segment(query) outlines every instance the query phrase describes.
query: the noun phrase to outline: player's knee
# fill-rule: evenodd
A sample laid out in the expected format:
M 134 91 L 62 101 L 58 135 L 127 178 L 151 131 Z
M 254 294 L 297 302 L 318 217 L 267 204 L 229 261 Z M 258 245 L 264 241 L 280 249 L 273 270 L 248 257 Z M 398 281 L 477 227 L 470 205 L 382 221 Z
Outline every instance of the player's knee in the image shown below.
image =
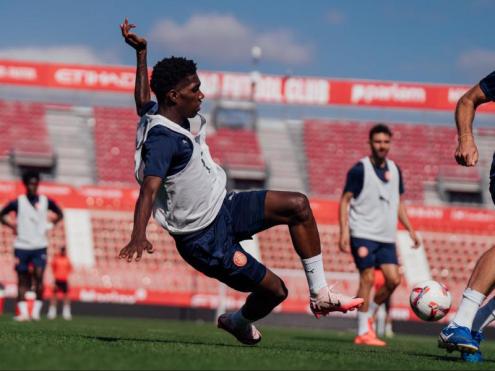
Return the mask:
M 298 222 L 302 222 L 306 221 L 312 217 L 312 213 L 309 200 L 305 194 L 299 193 L 295 193 L 290 200 L 291 204 L 291 208 L 293 212 L 293 218 Z
M 361 286 L 369 286 L 369 287 L 373 286 L 374 282 L 374 273 L 372 269 L 368 269 L 363 271 L 362 271 L 360 275 L 360 282 Z
M 398 275 L 396 276 L 390 277 L 386 279 L 386 283 L 385 283 L 389 291 L 393 291 L 394 290 L 400 285 L 401 281 L 401 277 Z
M 277 305 L 283 302 L 288 296 L 288 290 L 283 281 L 281 279 L 280 282 L 277 286 L 272 292 L 272 296 L 274 301 Z

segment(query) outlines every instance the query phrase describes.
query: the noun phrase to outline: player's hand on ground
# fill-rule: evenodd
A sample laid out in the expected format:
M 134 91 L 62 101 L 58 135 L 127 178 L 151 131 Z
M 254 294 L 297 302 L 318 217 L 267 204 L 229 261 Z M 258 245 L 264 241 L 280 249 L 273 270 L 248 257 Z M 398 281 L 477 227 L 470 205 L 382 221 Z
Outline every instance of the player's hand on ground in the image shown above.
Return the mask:
M 411 233 L 410 231 L 410 236 L 413 242 L 413 246 L 411 246 L 415 249 L 418 249 L 420 247 L 421 243 L 421 242 L 416 232 L 412 231 Z
M 477 147 L 474 140 L 473 136 L 466 136 L 460 140 L 458 146 L 456 150 L 455 157 L 457 163 L 463 166 L 469 166 L 467 167 L 475 166 L 478 161 L 479 156 Z
M 343 232 L 340 237 L 339 242 L 339 248 L 341 252 L 345 253 L 349 253 L 350 251 L 350 236 L 348 232 Z
M 137 27 L 133 24 L 129 24 L 127 17 L 120 26 L 121 32 L 125 40 L 125 42 L 137 51 L 146 49 L 147 45 L 147 40 L 131 32 L 130 33 L 131 29 Z
M 121 250 L 119 254 L 119 258 L 124 259 L 131 263 L 135 254 L 136 256 L 135 261 L 137 262 L 141 260 L 143 252 L 145 251 L 150 254 L 155 253 L 152 244 L 146 239 L 142 239 L 136 241 L 132 240 Z

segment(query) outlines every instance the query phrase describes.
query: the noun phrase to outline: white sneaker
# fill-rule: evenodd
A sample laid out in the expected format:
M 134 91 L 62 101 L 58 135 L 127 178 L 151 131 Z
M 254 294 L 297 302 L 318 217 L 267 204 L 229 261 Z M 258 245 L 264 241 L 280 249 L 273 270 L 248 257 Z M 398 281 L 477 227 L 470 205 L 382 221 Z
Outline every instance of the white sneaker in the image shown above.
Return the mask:
M 55 307 L 50 307 L 48 312 L 47 317 L 49 320 L 53 320 L 56 319 L 57 315 L 57 312 Z
M 72 317 L 70 313 L 63 313 L 62 316 L 64 320 L 72 320 Z
M 30 317 L 29 316 L 21 315 L 17 315 L 19 316 L 14 316 L 13 319 L 14 321 L 19 322 L 26 322 L 30 321 Z

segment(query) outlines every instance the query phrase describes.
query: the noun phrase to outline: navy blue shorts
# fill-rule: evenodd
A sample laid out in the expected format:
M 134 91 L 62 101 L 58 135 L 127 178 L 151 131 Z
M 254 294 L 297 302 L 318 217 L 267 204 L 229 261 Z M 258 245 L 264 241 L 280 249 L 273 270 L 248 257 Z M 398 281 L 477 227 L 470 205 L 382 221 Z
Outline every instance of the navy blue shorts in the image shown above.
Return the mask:
M 240 246 L 239 242 L 250 238 L 264 229 L 264 208 L 266 191 L 251 191 L 247 192 L 232 192 L 227 195 L 219 212 L 212 224 L 200 231 L 185 235 L 174 235 L 178 251 L 183 258 L 187 262 L 197 270 L 208 276 L 219 280 L 235 290 L 246 292 L 254 291 L 266 274 L 266 267 L 255 259 Z
M 398 264 L 398 261 L 395 243 L 387 243 L 374 241 L 366 239 L 351 237 L 351 251 L 357 268 L 361 271 L 365 269 L 379 267 L 384 264 Z
M 28 272 L 29 268 L 29 264 L 33 264 L 35 267 L 44 269 L 46 267 L 47 257 L 47 248 L 39 248 L 41 249 L 30 250 L 18 249 L 14 249 L 14 254 L 16 259 L 16 263 L 15 268 L 18 272 Z
M 495 152 L 494 152 L 491 166 L 490 173 L 490 183 L 489 188 L 492 199 L 492 200 L 495 204 Z

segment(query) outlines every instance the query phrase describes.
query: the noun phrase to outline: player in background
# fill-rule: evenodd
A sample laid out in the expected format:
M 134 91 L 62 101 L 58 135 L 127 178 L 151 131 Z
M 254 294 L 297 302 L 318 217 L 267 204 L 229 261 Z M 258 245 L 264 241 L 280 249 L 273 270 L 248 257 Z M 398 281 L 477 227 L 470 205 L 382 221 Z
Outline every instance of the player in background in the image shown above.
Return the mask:
M 441 331 L 439 338 L 439 346 L 446 349 L 460 351 L 462 359 L 469 362 L 478 362 L 482 360 L 482 355 L 479 349 L 479 345 L 483 338 L 483 329 L 495 319 L 495 299 L 489 300 L 484 306 L 480 308 L 486 297 L 492 292 L 495 285 L 495 247 L 491 247 L 478 260 L 469 280 L 456 314 L 451 323 Z M 455 159 L 459 165 L 470 167 L 477 165 L 479 155 L 472 129 L 476 110 L 482 104 L 495 101 L 495 71 L 483 79 L 464 94 L 457 103 L 455 116 L 458 138 L 458 143 L 455 154 Z M 495 152 L 494 154 L 490 174 L 490 192 L 495 203 Z
M 53 292 L 47 317 L 50 319 L 55 319 L 57 315 L 57 296 L 61 293 L 63 297 L 63 304 L 62 317 L 66 320 L 72 320 L 70 299 L 68 294 L 69 292 L 69 285 L 68 280 L 69 276 L 72 271 L 72 265 L 66 253 L 66 247 L 61 247 L 57 254 L 53 256 L 51 264 L 54 280 Z
M 364 303 L 358 312 L 358 324 L 357 335 L 353 342 L 358 345 L 379 346 L 386 346 L 385 342 L 377 337 L 373 323 L 373 317 L 378 307 L 388 299 L 400 282 L 400 276 L 396 249 L 397 227 L 397 218 L 408 231 L 415 247 L 419 247 L 420 242 L 408 218 L 405 206 L 401 200 L 401 196 L 404 192 L 404 187 L 400 170 L 395 163 L 387 158 L 391 146 L 392 132 L 386 125 L 376 124 L 369 132 L 370 155 L 362 159 L 349 170 L 339 208 L 340 236 L 339 247 L 342 252 L 347 253 L 351 252 L 360 275 L 359 287 L 357 296 L 364 298 Z M 379 267 L 385 278 L 385 284 L 374 294 L 374 299 L 370 301 L 371 291 L 375 280 L 374 271 L 375 267 Z
M 15 200 L 10 201 L 0 212 L 0 219 L 1 223 L 11 229 L 16 237 L 14 241 L 14 252 L 16 260 L 15 268 L 18 276 L 18 291 L 17 302 L 19 315 L 13 318 L 18 321 L 26 321 L 30 319 L 25 294 L 31 287 L 31 278 L 29 274 L 29 267 L 30 263 L 34 268 L 32 276 L 36 297 L 33 309 L 32 319 L 39 320 L 43 302 L 43 278 L 46 265 L 48 240 L 46 232 L 63 219 L 63 213 L 56 203 L 44 195 L 37 194 L 40 178 L 38 172 L 28 171 L 21 177 L 27 193 L 20 196 Z M 17 214 L 15 222 L 9 221 L 8 214 L 13 212 Z M 50 217 L 48 211 L 52 211 L 55 215 L 54 219 Z
M 167 230 L 175 240 L 178 251 L 184 259 L 197 270 L 224 283 L 238 291 L 251 292 L 242 308 L 238 312 L 222 314 L 218 319 L 218 327 L 228 331 L 244 344 L 254 345 L 261 340 L 261 334 L 252 323 L 266 316 L 287 297 L 288 291 L 281 279 L 242 249 L 238 242 L 275 225 L 288 225 L 294 247 L 302 261 L 310 291 L 310 308 L 317 317 L 331 312 L 352 310 L 362 304 L 362 300 L 337 293 L 328 287 L 325 277 L 318 230 L 308 199 L 303 194 L 291 192 L 259 191 L 226 193 L 226 173 L 212 160 L 205 140 L 206 134 L 205 120 L 201 118 L 201 128 L 195 136 L 191 133 L 189 119 L 198 115 L 203 97 L 194 61 L 183 58 L 165 58 L 155 65 L 149 83 L 146 59 L 147 41 L 129 31 L 135 26 L 125 21 L 121 26 L 122 34 L 128 44 L 136 50 L 137 62 L 135 97 L 137 113 L 142 117 L 138 127 L 135 174 L 141 186 L 135 209 L 133 229 L 130 242 L 118 254 L 122 259 L 139 261 L 144 251 L 153 253 L 152 244 L 146 239 L 146 228 L 153 210 L 154 219 Z M 158 104 L 151 102 L 150 86 L 157 99 Z

